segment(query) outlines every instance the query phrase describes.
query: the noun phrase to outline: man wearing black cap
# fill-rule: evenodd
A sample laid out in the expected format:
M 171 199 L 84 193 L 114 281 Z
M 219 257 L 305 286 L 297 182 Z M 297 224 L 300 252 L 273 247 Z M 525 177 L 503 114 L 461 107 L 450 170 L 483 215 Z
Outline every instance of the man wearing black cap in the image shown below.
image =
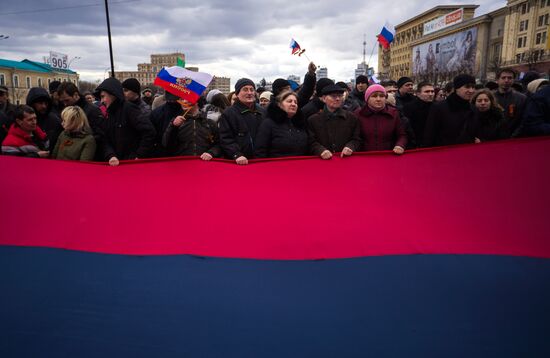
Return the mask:
M 220 145 L 226 157 L 235 160 L 236 164 L 243 165 L 248 164 L 248 159 L 253 158 L 255 147 L 255 139 L 259 126 L 265 115 L 265 111 L 256 102 L 256 94 L 255 85 L 252 80 L 245 78 L 240 78 L 235 85 L 235 92 L 236 100 L 234 104 L 226 109 L 220 117 L 219 124 Z
M 432 104 L 426 123 L 424 135 L 424 145 L 429 147 L 432 146 L 440 146 L 467 143 L 474 143 L 476 126 L 474 114 L 470 102 L 475 91 L 475 79 L 472 75 L 463 74 L 456 76 L 453 81 L 454 92 L 449 95 L 445 100 Z
M 9 102 L 9 92 L 7 87 L 1 84 L 0 89 L 0 144 L 7 134 L 11 125 L 15 122 L 15 116 L 16 106 Z
M 330 159 L 334 153 L 341 152 L 341 157 L 349 156 L 360 148 L 360 125 L 355 115 L 342 109 L 344 89 L 337 85 L 333 84 L 323 88 L 321 99 L 325 105 L 322 111 L 308 118 L 308 128 L 309 144 L 312 154 L 319 156 L 323 159 Z
M 317 81 L 315 88 L 315 97 L 310 100 L 302 109 L 302 113 L 306 119 L 312 115 L 321 112 L 325 105 L 323 101 L 321 100 L 322 92 L 324 88 L 330 85 L 334 85 L 334 81 L 330 79 L 326 78 L 322 78 Z
M 416 98 L 413 94 L 413 82 L 411 78 L 407 77 L 401 77 L 397 82 L 398 91 L 395 96 L 396 102 L 396 106 L 401 113 L 402 113 L 404 105 L 413 101 Z
M 151 108 L 146 102 L 141 99 L 141 86 L 138 80 L 134 78 L 129 78 L 122 82 L 122 85 L 124 93 L 125 99 L 130 102 L 138 106 L 144 116 L 149 116 L 151 112 Z
M 364 99 L 366 88 L 367 90 L 369 81 L 367 76 L 363 75 L 358 75 L 355 82 L 355 87 L 349 96 L 350 100 L 356 103 L 356 104 L 352 110 L 354 110 L 358 108 L 362 108 L 365 104 L 365 99 Z

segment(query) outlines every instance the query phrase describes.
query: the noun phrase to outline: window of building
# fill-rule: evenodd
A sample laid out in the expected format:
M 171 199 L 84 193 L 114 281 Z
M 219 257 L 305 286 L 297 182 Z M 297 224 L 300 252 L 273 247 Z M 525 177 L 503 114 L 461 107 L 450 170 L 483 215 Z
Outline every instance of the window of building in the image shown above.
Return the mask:
M 31 78 L 27 76 L 26 79 L 26 86 L 27 88 L 31 88 L 32 86 L 31 82 Z
M 51 82 L 51 80 L 49 77 L 47 80 L 48 86 L 48 88 Z
M 541 27 L 549 24 L 549 14 L 544 14 L 546 15 L 540 15 L 538 18 L 538 26 Z
M 524 20 L 520 22 L 520 31 L 527 31 L 528 29 L 528 24 L 529 20 Z
M 536 38 L 535 42 L 537 45 L 541 44 L 545 44 L 546 42 L 547 37 L 547 33 L 545 30 L 544 32 L 540 32 L 536 34 Z
M 0 85 L 6 85 L 5 80 L 5 76 L 4 74 L 0 74 Z
M 521 6 L 521 10 L 520 11 L 522 15 L 528 13 L 529 11 L 529 4 L 527 3 L 523 3 L 523 4 L 519 6 Z
M 42 80 L 43 79 L 39 78 L 37 80 L 38 87 L 42 87 Z
M 13 86 L 16 88 L 20 87 L 19 86 L 19 79 L 18 75 L 13 75 Z

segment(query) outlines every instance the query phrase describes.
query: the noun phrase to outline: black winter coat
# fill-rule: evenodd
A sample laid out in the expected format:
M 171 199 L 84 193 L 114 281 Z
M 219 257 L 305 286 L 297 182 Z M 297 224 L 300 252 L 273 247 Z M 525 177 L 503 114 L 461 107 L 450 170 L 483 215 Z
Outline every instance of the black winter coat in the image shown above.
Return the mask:
M 325 105 L 323 101 L 318 97 L 314 97 L 309 103 L 302 108 L 302 112 L 305 119 L 307 120 L 309 117 L 322 111 Z
M 104 122 L 103 128 L 105 135 L 105 140 L 103 144 L 103 151 L 104 159 L 108 160 L 113 157 L 123 160 L 148 157 L 153 148 L 156 132 L 148 117 L 143 116 L 139 107 L 125 100 L 124 97 L 121 83 L 115 78 L 108 78 L 97 87 L 97 91 L 105 91 L 115 96 L 116 100 L 107 108 L 108 117 Z
M 527 102 L 527 104 L 523 122 L 523 134 L 531 136 L 546 135 L 550 135 L 550 86 L 546 86 L 532 95 Z
M 474 143 L 476 126 L 474 113 L 469 102 L 460 97 L 455 93 L 451 93 L 446 100 L 432 104 L 428 117 L 424 134 L 424 146 L 439 146 L 468 143 Z
M 365 92 L 359 92 L 356 87 L 351 92 L 348 97 L 349 101 L 355 103 L 348 106 L 351 108 L 345 108 L 353 112 L 359 108 L 360 108 L 364 107 L 365 103 Z
M 259 105 L 255 105 L 254 109 L 251 109 L 237 100 L 234 105 L 227 108 L 222 114 L 219 121 L 220 143 L 222 149 L 226 157 L 230 159 L 236 159 L 242 155 L 249 159 L 254 158 L 255 146 L 255 142 L 258 129 L 265 116 L 265 111 Z
M 357 152 L 361 148 L 360 125 L 356 115 L 342 109 L 339 109 L 332 114 L 328 110 L 324 110 L 320 113 L 315 114 L 307 119 L 308 127 L 308 132 L 310 152 L 314 155 L 319 156 L 323 151 L 328 150 L 332 152 L 341 152 L 345 146 Z
M 499 108 L 493 108 L 485 112 L 481 112 L 475 108 L 474 112 L 476 120 L 475 122 L 477 126 L 475 132 L 475 136 L 483 142 L 508 138 L 508 133 L 503 113 Z
M 267 117 L 260 126 L 256 139 L 256 156 L 260 158 L 271 157 L 300 156 L 308 155 L 308 139 L 306 125 L 302 112 L 300 110 L 289 120 L 287 113 L 282 110 L 278 104 L 271 102 L 267 109 Z
M 48 104 L 48 109 L 46 113 L 36 113 L 37 119 L 37 125 L 46 133 L 49 144 L 48 149 L 53 150 L 60 134 L 63 130 L 60 117 L 51 110 L 52 106 L 52 101 L 50 95 L 44 88 L 38 87 L 34 87 L 29 90 L 26 100 L 27 105 L 32 107 L 33 104 L 40 101 L 46 101 Z
M 152 157 L 164 157 L 169 156 L 169 154 L 165 147 L 162 144 L 163 137 L 165 132 L 169 125 L 173 120 L 176 116 L 183 115 L 184 112 L 180 104 L 176 102 L 169 101 L 153 110 L 151 113 L 150 119 L 156 131 L 156 136 L 153 153 Z
M 175 127 L 172 123 L 169 124 L 163 136 L 162 143 L 170 156 L 199 156 L 204 153 L 208 153 L 216 158 L 221 156 L 222 153 L 219 144 L 219 134 L 217 124 L 213 121 L 207 118 L 200 112 L 194 117 L 188 117 L 179 127 Z
M 412 131 L 414 134 L 414 143 L 409 143 L 408 148 L 420 147 L 424 147 L 424 135 L 426 123 L 433 102 L 426 102 L 420 99 L 421 98 L 416 98 L 415 100 L 405 105 L 403 109 L 403 114 L 409 121 Z

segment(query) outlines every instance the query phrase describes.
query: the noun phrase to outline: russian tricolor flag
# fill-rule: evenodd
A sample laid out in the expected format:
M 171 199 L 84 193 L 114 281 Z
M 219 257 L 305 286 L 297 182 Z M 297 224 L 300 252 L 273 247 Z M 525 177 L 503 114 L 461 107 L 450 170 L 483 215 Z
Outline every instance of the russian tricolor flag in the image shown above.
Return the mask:
M 212 75 L 206 73 L 196 72 L 177 66 L 164 68 L 160 71 L 153 83 L 163 88 L 167 91 L 179 97 L 184 100 L 194 103 L 197 101 L 210 83 L 213 77 Z
M 392 26 L 387 22 L 386 22 L 380 33 L 377 37 L 378 38 L 378 42 L 386 49 L 388 49 L 393 41 L 395 36 L 395 30 L 393 26 Z

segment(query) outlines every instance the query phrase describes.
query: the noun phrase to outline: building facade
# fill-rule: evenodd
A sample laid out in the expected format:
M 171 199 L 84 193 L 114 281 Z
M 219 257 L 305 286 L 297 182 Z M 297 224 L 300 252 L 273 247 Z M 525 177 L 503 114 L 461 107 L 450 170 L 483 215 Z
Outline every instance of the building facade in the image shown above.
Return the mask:
M 78 81 L 79 77 L 77 73 L 71 70 L 65 70 L 53 68 L 48 64 L 32 61 L 26 59 L 22 61 L 15 61 L 4 59 L 0 59 L 0 85 L 8 87 L 10 103 L 17 104 L 25 104 L 27 95 L 30 88 L 35 87 L 41 87 L 48 90 L 50 83 L 57 80 L 61 82 L 65 81 L 69 81 L 78 85 Z
M 178 58 L 185 62 L 185 56 L 183 53 L 175 52 L 176 53 L 162 54 L 151 54 L 151 63 L 142 63 L 137 65 L 137 71 L 115 71 L 115 77 L 121 81 L 131 78 L 137 79 L 144 87 L 152 85 L 157 75 L 163 67 L 167 67 L 176 66 L 178 62 Z M 190 70 L 198 71 L 198 68 L 185 67 Z
M 328 69 L 326 67 L 322 67 L 318 69 L 317 68 L 316 75 L 317 80 L 324 78 L 328 78 Z
M 389 50 L 385 50 L 379 47 L 379 78 L 396 80 L 403 76 L 411 77 L 417 81 L 426 80 L 439 84 L 445 83 L 459 73 L 469 73 L 482 81 L 495 79 L 497 72 L 503 68 L 511 68 L 518 72 L 533 70 L 547 73 L 550 69 L 550 42 L 549 38 L 550 28 L 550 0 L 508 0 L 507 6 L 474 18 L 475 5 L 438 6 L 396 26 L 396 36 Z M 435 26 L 434 24 L 444 23 L 443 19 L 454 15 L 458 11 L 462 11 L 462 19 L 448 25 Z
M 531 70 L 547 73 L 550 69 L 550 43 L 549 39 L 550 29 L 550 0 L 508 0 L 507 5 L 507 14 L 505 22 L 505 27 L 507 31 L 502 48 L 501 68 L 511 68 L 519 72 L 523 72 Z
M 226 77 L 220 77 L 214 76 L 211 82 L 207 88 L 208 90 L 217 89 L 219 90 L 226 95 L 227 95 L 231 92 L 230 85 L 230 78 Z

